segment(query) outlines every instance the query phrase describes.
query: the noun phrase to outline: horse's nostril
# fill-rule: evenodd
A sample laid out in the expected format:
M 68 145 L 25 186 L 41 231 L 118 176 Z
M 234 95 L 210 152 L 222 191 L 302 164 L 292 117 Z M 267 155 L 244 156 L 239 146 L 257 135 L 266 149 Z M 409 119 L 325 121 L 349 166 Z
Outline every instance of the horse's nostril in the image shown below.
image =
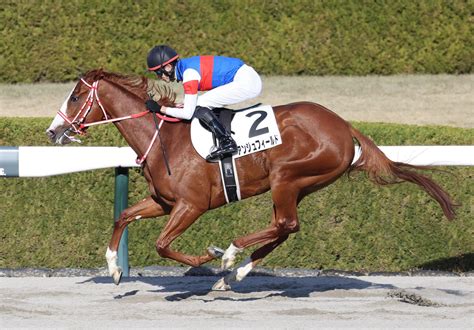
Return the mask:
M 55 133 L 53 130 L 47 130 L 46 132 L 49 138 L 52 139 L 54 138 L 56 134 Z

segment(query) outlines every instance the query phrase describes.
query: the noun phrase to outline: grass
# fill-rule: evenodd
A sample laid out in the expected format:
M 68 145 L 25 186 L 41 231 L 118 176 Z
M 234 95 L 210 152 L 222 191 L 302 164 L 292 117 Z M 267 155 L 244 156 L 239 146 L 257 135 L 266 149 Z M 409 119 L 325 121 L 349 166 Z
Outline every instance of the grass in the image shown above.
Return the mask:
M 268 267 L 297 267 L 376 271 L 398 271 L 429 267 L 433 268 L 459 270 L 472 270 L 474 245 L 473 234 L 473 169 L 468 167 L 446 168 L 449 173 L 433 172 L 434 179 L 445 187 L 462 206 L 458 208 L 458 218 L 453 222 L 446 222 L 438 205 L 422 191 L 410 184 L 381 187 L 373 185 L 361 174 L 342 178 L 330 186 L 306 198 L 299 207 L 301 230 L 270 255 L 262 265 Z M 105 264 L 104 255 L 112 230 L 114 169 L 109 169 L 44 178 L 0 179 L 0 223 L 1 227 L 0 268 L 7 267 L 99 267 Z M 208 212 L 201 217 L 173 246 L 177 250 L 193 254 L 201 254 L 211 244 L 225 248 L 234 238 L 266 227 L 270 221 L 272 205 L 269 194 L 264 194 Z M 474 130 L 437 126 L 423 127 L 389 124 L 353 123 L 380 145 L 417 144 L 471 144 L 474 137 Z M 132 266 L 165 265 L 177 265 L 172 261 L 162 259 L 155 252 L 154 244 L 167 218 L 138 221 L 131 225 L 129 234 L 130 262 Z M 45 118 L 26 119 L 2 118 L 0 122 L 0 145 L 44 145 L 48 144 L 43 132 L 50 120 Z M 85 145 L 124 145 L 123 141 L 113 127 L 97 127 L 85 141 Z M 132 169 L 130 177 L 130 205 L 148 195 L 146 182 L 138 169 Z

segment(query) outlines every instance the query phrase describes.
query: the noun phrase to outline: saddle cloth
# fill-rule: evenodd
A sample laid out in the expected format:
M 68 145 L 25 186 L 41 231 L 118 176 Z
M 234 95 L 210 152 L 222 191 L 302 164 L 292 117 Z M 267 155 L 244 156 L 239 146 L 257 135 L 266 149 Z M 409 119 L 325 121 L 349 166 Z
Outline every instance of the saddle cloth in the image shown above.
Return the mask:
M 232 158 L 237 158 L 274 147 L 282 143 L 280 132 L 276 121 L 272 107 L 268 105 L 258 105 L 253 107 L 235 111 L 227 109 L 218 109 L 217 114 L 223 115 L 225 111 L 231 111 L 231 124 L 229 129 L 232 133 L 232 135 L 238 146 L 238 152 Z M 202 126 L 198 119 L 194 118 L 191 124 L 191 137 L 193 146 L 196 151 L 201 157 L 206 158 L 210 150 L 214 145 L 214 139 L 212 133 Z
M 227 203 L 233 202 L 241 199 L 239 182 L 236 169 L 235 159 L 247 155 L 274 147 L 282 143 L 281 137 L 272 107 L 267 105 L 257 105 L 252 107 L 241 110 L 217 109 L 216 114 L 221 122 L 231 133 L 238 146 L 238 152 L 231 156 L 218 160 L 225 196 Z M 205 159 L 216 142 L 211 132 L 204 128 L 198 118 L 193 118 L 191 125 L 191 137 L 193 146 L 196 152 Z

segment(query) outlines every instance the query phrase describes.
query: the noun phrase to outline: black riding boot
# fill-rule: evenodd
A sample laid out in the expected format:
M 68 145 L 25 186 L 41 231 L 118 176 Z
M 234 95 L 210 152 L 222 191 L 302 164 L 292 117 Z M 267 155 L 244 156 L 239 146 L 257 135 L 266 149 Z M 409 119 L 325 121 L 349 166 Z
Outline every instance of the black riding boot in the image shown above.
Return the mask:
M 214 160 L 223 158 L 225 156 L 230 155 L 234 153 L 238 150 L 237 145 L 231 135 L 218 120 L 214 114 L 209 108 L 203 107 L 197 107 L 195 111 L 195 117 L 202 120 L 202 121 L 210 131 L 214 134 L 218 141 L 218 147 L 209 154 L 206 158 L 208 160 Z

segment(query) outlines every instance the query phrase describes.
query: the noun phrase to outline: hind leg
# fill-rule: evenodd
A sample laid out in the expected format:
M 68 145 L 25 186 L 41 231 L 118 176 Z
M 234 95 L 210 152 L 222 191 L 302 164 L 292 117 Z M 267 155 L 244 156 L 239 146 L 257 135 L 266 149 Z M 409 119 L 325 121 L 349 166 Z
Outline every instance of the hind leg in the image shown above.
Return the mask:
M 298 189 L 285 186 L 281 188 L 272 188 L 272 198 L 274 202 L 271 225 L 264 230 L 241 237 L 233 241 L 222 257 L 222 268 L 227 269 L 233 266 L 236 254 L 241 252 L 246 248 L 258 244 L 267 244 L 276 240 L 280 237 L 299 231 L 299 223 L 297 215 Z
M 225 253 L 223 257 L 222 263 L 224 270 L 229 268 L 234 264 L 236 254 L 243 251 L 244 248 L 257 244 L 264 244 L 258 249 L 238 267 L 225 277 L 219 280 L 213 287 L 214 290 L 226 290 L 230 289 L 230 282 L 237 280 L 240 281 L 267 255 L 287 239 L 291 233 L 296 233 L 299 229 L 299 223 L 297 215 L 297 209 L 298 193 L 297 189 L 290 189 L 287 185 L 280 189 L 276 188 L 272 189 L 272 196 L 274 203 L 274 208 L 272 221 L 269 227 L 261 231 L 236 239 Z
M 276 248 L 288 239 L 289 235 L 284 236 L 280 237 L 275 241 L 267 244 L 263 246 L 258 249 L 243 261 L 240 265 L 233 269 L 231 273 L 217 281 L 211 289 L 219 291 L 231 290 L 230 283 L 236 281 L 238 282 L 243 280 L 257 264 L 261 262 L 263 259 L 265 257 Z
M 107 249 L 106 256 L 109 273 L 114 278 L 114 283 L 118 285 L 120 282 L 122 271 L 117 264 L 117 251 L 123 232 L 128 225 L 132 222 L 139 219 L 146 218 L 158 217 L 169 213 L 169 211 L 164 209 L 149 196 L 136 204 L 124 210 L 114 225 L 114 230 L 109 244 Z
M 266 256 L 286 240 L 290 234 L 299 231 L 299 222 L 297 216 L 297 206 L 302 199 L 308 194 L 322 188 L 335 180 L 345 171 L 342 166 L 326 174 L 300 180 L 286 180 L 286 183 L 282 185 L 280 189 L 272 188 L 272 195 L 274 206 L 273 218 L 271 226 L 264 230 L 235 240 L 226 251 L 223 257 L 223 269 L 230 268 L 233 264 L 237 253 L 242 252 L 244 248 L 259 243 L 264 245 L 255 251 L 250 257 L 246 259 L 226 277 L 220 279 L 213 287 L 214 290 L 229 290 L 231 281 L 240 281 Z M 302 189 L 296 187 L 307 187 Z

